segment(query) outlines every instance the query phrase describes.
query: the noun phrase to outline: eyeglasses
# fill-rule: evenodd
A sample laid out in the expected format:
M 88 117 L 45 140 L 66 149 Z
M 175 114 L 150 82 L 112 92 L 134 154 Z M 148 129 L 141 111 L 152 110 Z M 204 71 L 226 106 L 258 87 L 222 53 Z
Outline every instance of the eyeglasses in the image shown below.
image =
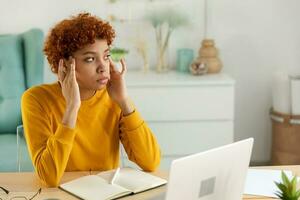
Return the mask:
M 9 191 L 6 189 L 0 186 L 0 200 L 31 200 L 35 198 L 35 197 L 41 193 L 41 188 L 31 197 L 27 197 L 23 195 L 19 195 L 11 196 Z

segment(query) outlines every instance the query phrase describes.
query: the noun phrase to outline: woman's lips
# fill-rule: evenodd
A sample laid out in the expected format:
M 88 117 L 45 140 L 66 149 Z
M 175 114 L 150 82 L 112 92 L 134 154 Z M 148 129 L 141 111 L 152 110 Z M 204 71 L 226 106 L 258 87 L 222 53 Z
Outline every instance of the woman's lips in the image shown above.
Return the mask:
M 107 84 L 108 80 L 108 78 L 102 78 L 96 81 L 100 83 L 103 84 Z

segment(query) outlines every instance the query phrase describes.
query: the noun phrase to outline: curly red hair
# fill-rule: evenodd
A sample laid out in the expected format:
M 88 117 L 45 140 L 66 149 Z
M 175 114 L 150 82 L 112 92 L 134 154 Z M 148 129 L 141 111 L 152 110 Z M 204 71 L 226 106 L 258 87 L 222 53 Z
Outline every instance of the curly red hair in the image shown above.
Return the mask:
M 106 22 L 95 16 L 93 16 L 89 13 L 81 13 L 76 16 L 72 16 L 70 19 L 66 19 L 58 23 L 50 32 L 45 42 L 44 47 L 44 52 L 51 67 L 51 72 L 57 73 L 59 60 L 62 58 L 66 58 L 66 59 L 78 50 L 89 44 L 93 44 L 96 39 L 105 39 L 110 46 L 115 38 L 115 32 L 111 25 L 107 22 Z

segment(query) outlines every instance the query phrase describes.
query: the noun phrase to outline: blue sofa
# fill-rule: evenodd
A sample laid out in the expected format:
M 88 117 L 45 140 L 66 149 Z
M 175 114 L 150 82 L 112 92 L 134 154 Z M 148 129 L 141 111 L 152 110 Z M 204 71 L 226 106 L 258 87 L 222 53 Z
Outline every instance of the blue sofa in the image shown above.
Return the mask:
M 18 141 L 20 146 L 17 145 L 17 137 L 16 132 L 17 126 L 22 124 L 21 117 L 20 101 L 23 92 L 28 88 L 43 82 L 44 57 L 43 54 L 42 49 L 44 37 L 43 32 L 39 29 L 32 29 L 28 31 L 20 34 L 12 34 L 0 35 L 0 171 L 10 172 L 19 170 L 18 161 L 20 162 L 20 171 L 32 171 L 33 169 L 31 161 L 29 157 L 25 141 L 21 133 Z

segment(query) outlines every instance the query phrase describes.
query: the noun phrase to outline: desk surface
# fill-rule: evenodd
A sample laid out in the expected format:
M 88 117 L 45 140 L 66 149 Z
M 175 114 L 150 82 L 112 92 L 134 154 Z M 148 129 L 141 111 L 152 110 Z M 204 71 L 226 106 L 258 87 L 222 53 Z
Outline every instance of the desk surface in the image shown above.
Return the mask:
M 43 185 L 41 183 L 35 173 L 30 172 L 26 173 L 0 173 L 0 186 L 4 187 L 13 192 L 20 192 L 26 194 L 31 194 L 36 191 L 40 188 L 42 188 L 42 192 L 37 199 L 42 199 L 51 198 L 68 200 L 77 199 L 71 195 L 57 188 L 47 188 Z M 157 195 L 162 192 L 166 191 L 166 185 L 158 188 L 145 192 L 134 195 L 121 198 L 123 200 L 131 200 L 146 199 Z M 254 168 L 275 169 L 280 169 L 291 170 L 295 174 L 299 176 L 300 174 L 300 165 L 295 166 L 279 166 L 257 167 Z M 90 172 L 66 172 L 62 179 L 62 183 L 69 181 L 81 176 L 88 175 Z M 245 195 L 243 199 L 258 199 L 262 200 L 273 199 L 271 198 L 267 198 L 255 196 Z M 159 176 L 163 178 L 168 178 L 168 172 L 162 172 L 158 171 L 151 174 Z M 98 172 L 92 172 L 96 174 Z

